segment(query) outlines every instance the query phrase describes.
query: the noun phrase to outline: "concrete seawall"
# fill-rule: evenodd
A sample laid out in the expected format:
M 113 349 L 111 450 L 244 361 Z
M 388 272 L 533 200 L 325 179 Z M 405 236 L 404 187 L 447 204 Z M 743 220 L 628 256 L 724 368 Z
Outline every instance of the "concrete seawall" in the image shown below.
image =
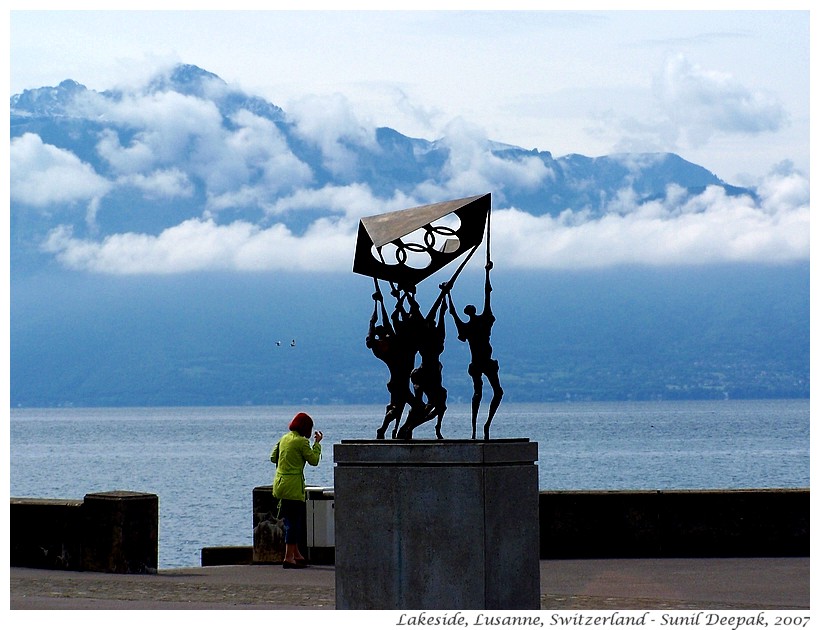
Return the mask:
M 810 489 L 783 489 L 644 491 L 540 491 L 539 496 L 539 555 L 541 559 L 810 557 Z M 10 566 L 117 573 L 152 573 L 157 571 L 158 496 L 117 490 L 116 492 L 87 494 L 84 500 L 12 498 L 10 512 Z M 205 548 L 202 553 L 203 565 L 251 564 L 257 562 L 253 547 Z M 270 510 L 261 503 L 270 500 L 270 486 L 263 486 L 253 489 L 256 512 Z M 315 564 L 334 563 L 333 548 L 321 548 L 321 558 L 314 554 L 312 560 Z
M 539 491 L 539 558 L 544 559 L 670 558 L 769 557 L 808 557 L 810 553 L 810 490 L 805 489 L 682 490 L 656 491 Z M 271 486 L 254 488 L 254 505 L 262 506 L 256 511 L 269 510 Z M 239 547 L 222 551 L 223 557 L 237 559 L 249 557 L 249 551 Z M 333 549 L 321 548 L 321 559 L 313 554 L 315 563 L 333 564 Z M 254 550 L 256 558 L 264 555 Z
M 158 524 L 159 508 L 157 495 L 127 491 L 113 491 L 86 494 L 83 500 L 61 499 L 10 498 L 10 566 L 73 571 L 92 571 L 110 573 L 156 573 L 158 557 Z
M 543 491 L 539 493 L 540 555 L 541 559 L 716 557 L 809 557 L 809 533 L 810 489 L 750 489 L 744 490 L 616 491 Z

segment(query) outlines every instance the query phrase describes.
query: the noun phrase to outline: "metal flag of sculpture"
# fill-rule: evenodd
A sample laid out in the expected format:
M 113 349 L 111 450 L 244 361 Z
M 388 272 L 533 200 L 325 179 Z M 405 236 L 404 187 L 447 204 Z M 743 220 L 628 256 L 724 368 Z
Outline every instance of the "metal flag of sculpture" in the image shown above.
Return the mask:
M 356 273 L 391 282 L 404 289 L 413 287 L 466 252 L 472 253 L 482 242 L 491 202 L 491 195 L 487 194 L 365 217 L 360 220 L 353 268 Z M 435 222 L 446 219 L 450 215 L 454 215 L 459 222 L 456 228 Z

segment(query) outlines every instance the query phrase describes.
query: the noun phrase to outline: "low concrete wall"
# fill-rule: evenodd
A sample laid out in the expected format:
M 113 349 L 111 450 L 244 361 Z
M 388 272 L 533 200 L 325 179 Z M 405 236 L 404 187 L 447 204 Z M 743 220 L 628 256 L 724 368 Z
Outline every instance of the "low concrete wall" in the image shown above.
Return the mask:
M 248 565 L 253 564 L 253 546 L 221 546 L 219 547 L 204 547 L 201 551 L 201 566 Z
M 156 573 L 158 565 L 158 532 L 159 510 L 157 495 L 125 491 L 86 494 L 84 500 L 21 498 L 10 498 L 10 566 L 117 573 Z
M 10 566 L 68 570 L 82 570 L 82 500 L 11 498 L 10 503 Z
M 764 489 L 760 490 L 622 491 L 540 491 L 539 496 L 539 545 L 541 558 L 681 557 L 806 557 L 810 555 L 809 533 L 810 489 Z M 117 491 L 86 495 L 85 500 L 61 499 L 10 498 L 10 566 L 124 573 L 156 573 L 158 553 L 158 496 L 151 494 Z M 258 527 L 269 518 L 273 507 L 270 485 L 253 489 L 254 548 L 203 550 L 203 564 L 247 564 L 249 552 L 253 563 L 281 562 Z M 325 560 L 313 559 L 313 563 L 334 562 L 332 555 Z
M 810 555 L 809 535 L 810 489 L 743 489 L 735 490 L 605 491 L 539 491 L 539 554 L 542 559 L 641 557 L 806 557 Z M 270 486 L 254 488 L 255 526 L 261 513 L 270 510 Z M 254 558 L 264 558 L 263 547 L 258 546 L 255 538 Z M 332 555 L 325 563 L 333 564 Z
M 809 522 L 810 502 L 809 489 L 753 489 L 749 490 L 633 491 L 541 491 L 539 497 L 541 558 L 693 557 L 772 557 L 809 556 Z

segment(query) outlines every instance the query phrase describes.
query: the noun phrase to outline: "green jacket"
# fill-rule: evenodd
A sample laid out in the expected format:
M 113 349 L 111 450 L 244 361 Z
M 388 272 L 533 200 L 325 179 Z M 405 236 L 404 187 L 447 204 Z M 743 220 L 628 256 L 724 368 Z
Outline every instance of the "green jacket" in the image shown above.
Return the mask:
M 277 466 L 272 489 L 274 498 L 306 501 L 304 470 L 305 462 L 315 467 L 319 463 L 321 456 L 321 446 L 318 442 L 311 447 L 309 440 L 295 431 L 290 431 L 281 438 L 272 451 L 270 459 Z

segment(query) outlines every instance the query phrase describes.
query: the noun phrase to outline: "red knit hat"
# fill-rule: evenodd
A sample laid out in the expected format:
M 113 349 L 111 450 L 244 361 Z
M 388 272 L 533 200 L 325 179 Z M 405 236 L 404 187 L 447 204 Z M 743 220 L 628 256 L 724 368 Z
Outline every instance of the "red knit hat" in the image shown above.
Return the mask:
M 309 438 L 314 424 L 312 418 L 307 414 L 303 412 L 299 412 L 294 417 L 290 423 L 288 428 L 292 431 L 295 431 L 304 437 Z

